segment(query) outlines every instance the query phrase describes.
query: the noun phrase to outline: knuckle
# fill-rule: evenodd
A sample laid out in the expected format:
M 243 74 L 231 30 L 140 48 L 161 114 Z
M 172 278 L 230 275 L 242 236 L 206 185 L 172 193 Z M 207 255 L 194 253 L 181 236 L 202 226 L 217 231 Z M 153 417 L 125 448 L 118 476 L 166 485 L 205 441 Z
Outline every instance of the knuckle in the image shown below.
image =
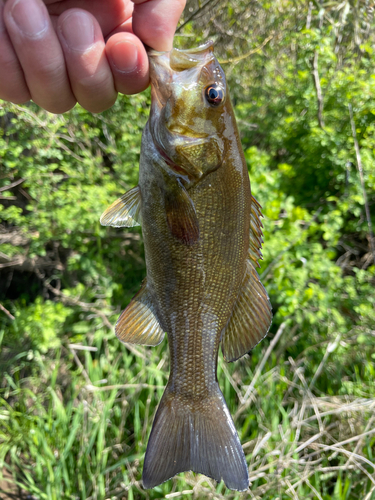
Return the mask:
M 37 75 L 38 79 L 42 81 L 46 80 L 49 84 L 53 84 L 61 80 L 66 77 L 67 72 L 66 71 L 65 64 L 61 62 L 60 58 L 55 58 L 48 61 L 45 60 L 43 63 L 38 65 L 38 68 L 35 64 L 34 67 L 31 71 L 33 71 L 35 75 Z

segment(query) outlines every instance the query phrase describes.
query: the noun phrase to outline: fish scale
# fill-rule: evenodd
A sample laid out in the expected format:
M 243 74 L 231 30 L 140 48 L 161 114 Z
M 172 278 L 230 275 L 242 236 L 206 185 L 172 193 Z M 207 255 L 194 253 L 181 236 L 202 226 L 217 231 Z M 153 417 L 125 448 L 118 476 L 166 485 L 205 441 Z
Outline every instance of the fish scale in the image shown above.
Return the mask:
M 165 226 L 162 237 L 164 241 L 170 239 L 169 246 L 175 247 L 173 251 L 175 266 L 179 267 L 193 254 L 198 261 L 203 260 L 207 270 L 205 281 L 197 264 L 187 266 L 182 283 L 176 283 L 176 287 L 170 300 L 158 298 L 162 305 L 173 303 L 177 316 L 173 316 L 173 326 L 168 319 L 170 315 L 167 307 L 160 314 L 166 317 L 166 321 L 171 354 L 171 368 L 170 383 L 176 386 L 185 386 L 184 393 L 193 388 L 199 397 L 202 390 L 207 390 L 203 383 L 202 373 L 211 373 L 210 380 L 215 381 L 216 369 L 216 355 L 221 334 L 236 298 L 243 271 L 238 264 L 240 260 L 244 261 L 248 248 L 247 233 L 244 229 L 241 234 L 236 227 L 233 232 L 238 238 L 237 246 L 232 239 L 219 262 L 214 248 L 220 246 L 219 241 L 222 217 L 217 217 L 217 210 L 226 210 L 226 204 L 218 203 L 219 199 L 230 200 L 232 195 L 218 197 L 214 189 L 210 188 L 210 196 L 206 195 L 204 183 L 190 193 L 197 211 L 201 234 L 200 249 L 182 246 L 172 238 Z M 167 270 L 160 268 L 158 255 L 152 249 L 159 244 L 153 237 L 150 247 L 146 244 L 146 261 L 149 274 L 154 268 L 159 275 L 153 279 L 158 282 L 162 293 L 165 288 L 165 283 L 174 278 L 174 265 Z M 209 306 L 217 318 L 215 330 L 201 323 L 202 303 L 208 293 L 211 298 Z M 195 331 L 186 331 L 185 320 L 186 302 L 188 305 L 188 317 L 197 318 Z M 223 258 L 229 271 L 225 284 L 223 278 Z M 210 181 L 217 186 L 225 185 L 225 179 L 214 179 Z M 213 177 L 222 176 L 226 173 L 225 169 L 214 172 Z M 192 359 L 198 359 L 199 367 L 188 361 Z M 174 356 L 174 344 L 178 344 L 178 355 Z M 210 216 L 200 218 L 199 214 L 207 214 L 209 208 Z M 245 214 L 244 206 L 238 213 Z M 153 226 L 154 220 L 152 216 L 149 221 Z M 193 295 L 190 289 L 192 282 L 194 290 Z M 232 189 L 234 195 L 238 200 L 238 194 Z M 238 224 L 244 226 L 243 222 L 239 219 Z M 197 332 L 204 332 L 204 335 L 197 335 Z M 211 223 L 213 218 L 217 224 Z M 226 242 L 230 239 L 225 235 Z
M 120 316 L 116 326 L 116 334 L 121 341 L 156 346 L 167 333 L 170 356 L 170 376 L 155 417 L 147 448 L 143 471 L 143 484 L 146 489 L 156 486 L 180 472 L 190 470 L 204 474 L 218 481 L 223 480 L 228 488 L 244 492 L 249 484 L 246 461 L 236 430 L 217 381 L 217 361 L 220 344 L 226 361 L 232 361 L 244 355 L 266 335 L 272 319 L 270 302 L 256 272 L 262 239 L 260 206 L 251 194 L 249 178 L 223 70 L 214 56 L 212 44 L 208 43 L 198 49 L 160 53 L 149 50 L 151 85 L 151 114 L 142 136 L 139 185 L 113 203 L 101 217 L 102 224 L 120 227 L 141 224 L 144 242 L 147 276 L 140 290 Z

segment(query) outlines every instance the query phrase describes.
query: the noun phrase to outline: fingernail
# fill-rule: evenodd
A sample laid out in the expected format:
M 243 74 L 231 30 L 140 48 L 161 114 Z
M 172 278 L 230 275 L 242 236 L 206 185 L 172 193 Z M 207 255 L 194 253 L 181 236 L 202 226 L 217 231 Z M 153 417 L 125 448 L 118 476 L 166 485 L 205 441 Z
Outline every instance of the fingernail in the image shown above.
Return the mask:
M 90 16 L 83 12 L 73 12 L 64 17 L 60 26 L 60 30 L 69 48 L 74 51 L 83 52 L 90 48 L 94 44 L 95 40 L 94 25 Z
M 128 41 L 123 41 L 118 42 L 113 45 L 109 51 L 112 62 L 117 69 L 122 72 L 127 73 L 133 72 L 137 69 L 138 63 L 138 47 L 134 44 Z
M 17 0 L 14 4 L 11 10 L 11 15 L 21 32 L 29 38 L 39 38 L 48 28 L 48 17 L 44 4 L 39 0 Z

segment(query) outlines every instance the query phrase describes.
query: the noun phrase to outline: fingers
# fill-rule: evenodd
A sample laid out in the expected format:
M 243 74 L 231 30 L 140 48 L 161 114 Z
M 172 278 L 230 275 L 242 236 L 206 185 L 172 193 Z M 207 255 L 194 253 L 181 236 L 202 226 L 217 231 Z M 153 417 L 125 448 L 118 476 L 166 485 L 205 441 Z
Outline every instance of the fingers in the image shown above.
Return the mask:
M 92 0 L 87 4 L 82 0 L 68 0 L 52 4 L 47 0 L 0 0 L 0 98 L 18 103 L 25 102 L 31 98 L 40 106 L 49 111 L 59 113 L 69 110 L 77 101 L 84 107 L 93 112 L 99 112 L 111 106 L 116 100 L 117 92 L 132 94 L 144 90 L 149 84 L 148 59 L 143 43 L 157 50 L 169 50 L 172 46 L 174 32 L 186 0 L 133 0 L 133 4 L 125 0 L 114 0 L 105 4 L 100 0 Z M 69 7 L 82 4 L 89 7 L 92 12 Z M 103 33 L 116 33 L 104 44 Z
M 4 18 L 8 33 L 0 28 L 0 67 L 9 69 L 0 80 L 0 98 L 16 102 L 24 102 L 32 98 L 34 102 L 50 112 L 61 113 L 71 109 L 77 101 L 86 109 L 92 112 L 100 112 L 113 105 L 117 96 L 111 69 L 105 54 L 105 44 L 99 24 L 91 14 L 80 9 L 71 9 L 63 13 L 56 22 L 56 32 L 53 27 L 48 12 L 41 0 L 8 0 L 4 10 Z
M 105 52 L 105 44 L 100 26 L 94 17 L 89 13 L 80 9 L 71 9 L 59 16 L 57 27 L 57 33 L 63 49 L 71 87 L 77 101 L 86 109 L 92 112 L 100 112 L 112 106 L 116 100 L 117 95 L 111 71 Z
M 177 24 L 185 6 L 186 0 L 131 0 L 135 3 L 133 15 L 133 32 L 147 45 L 158 51 L 166 51 L 172 49 L 173 39 Z
M 70 9 L 77 8 L 83 9 L 91 13 L 97 20 L 105 38 L 118 26 L 122 24 L 131 17 L 133 9 L 133 3 L 129 0 L 65 0 L 61 1 L 51 0 L 44 0 L 44 3 L 48 4 L 48 10 L 51 16 L 59 16 L 66 11 Z
M 107 41 L 106 48 L 107 57 L 110 64 L 117 91 L 128 95 L 140 92 L 147 88 L 149 81 L 149 71 L 148 58 L 144 47 L 141 41 L 136 36 L 131 33 L 116 33 Z
M 148 86 L 149 80 L 149 68 L 147 55 L 143 43 L 157 50 L 164 51 L 172 48 L 174 34 L 177 24 L 185 5 L 185 0 L 133 0 L 134 6 L 131 26 L 127 21 L 116 28 L 117 33 L 109 38 L 106 47 L 107 56 L 110 63 L 117 91 L 126 94 L 132 94 L 140 92 Z
M 3 18 L 4 5 L 2 0 L 0 0 L 0 66 L 1 70 L 0 87 L 0 98 L 6 100 L 19 104 L 26 102 L 31 98 L 24 76 L 23 72 L 6 30 L 6 27 Z
M 66 70 L 63 53 L 44 3 L 40 0 L 8 0 L 4 7 L 4 19 L 8 33 L 17 57 L 11 64 L 16 69 L 18 61 L 22 67 L 25 80 L 33 101 L 45 109 L 54 113 L 62 113 L 75 105 L 75 99 L 71 90 Z

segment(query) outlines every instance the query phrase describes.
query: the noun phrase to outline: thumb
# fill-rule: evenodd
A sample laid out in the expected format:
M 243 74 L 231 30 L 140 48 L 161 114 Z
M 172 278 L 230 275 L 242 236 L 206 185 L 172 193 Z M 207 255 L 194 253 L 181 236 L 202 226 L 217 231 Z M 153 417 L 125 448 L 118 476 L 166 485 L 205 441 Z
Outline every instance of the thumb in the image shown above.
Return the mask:
M 133 31 L 136 36 L 140 38 L 143 43 L 158 51 L 167 51 L 172 49 L 174 34 L 180 17 L 186 4 L 186 0 L 132 0 L 134 4 L 133 18 L 132 23 Z

